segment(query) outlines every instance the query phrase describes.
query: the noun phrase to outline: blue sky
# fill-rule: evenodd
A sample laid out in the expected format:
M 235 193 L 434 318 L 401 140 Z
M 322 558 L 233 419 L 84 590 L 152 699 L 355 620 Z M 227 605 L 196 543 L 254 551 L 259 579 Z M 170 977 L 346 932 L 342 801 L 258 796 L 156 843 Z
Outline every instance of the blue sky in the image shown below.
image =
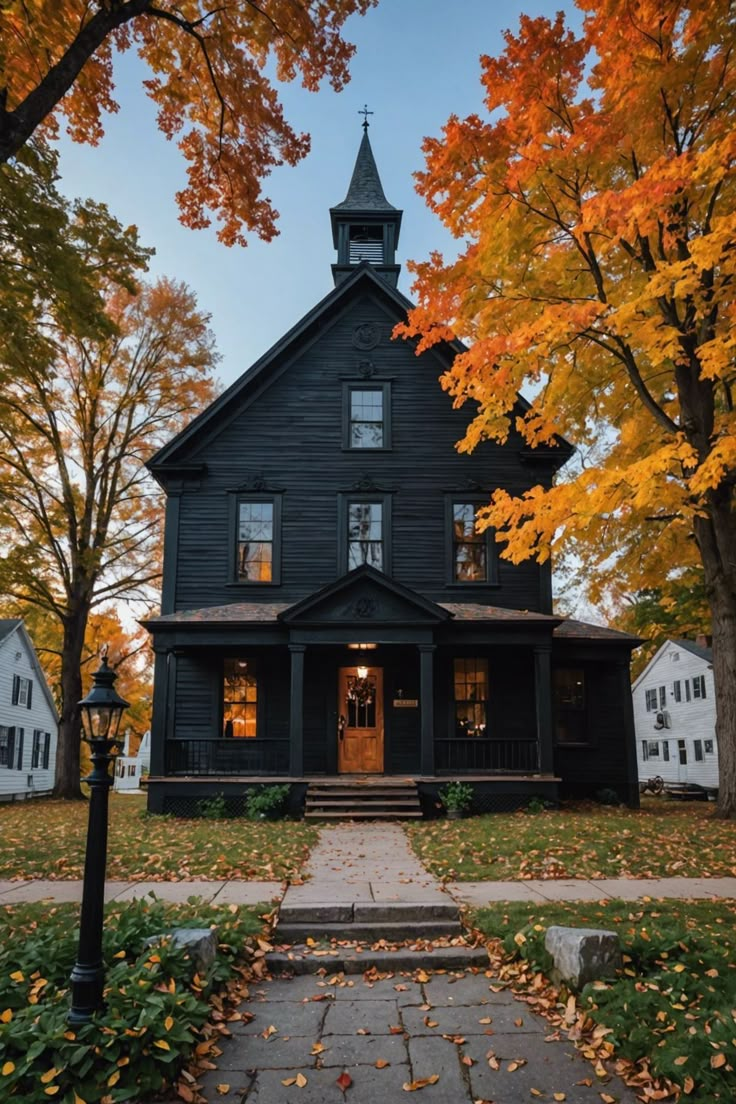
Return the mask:
M 180 226 L 174 196 L 185 180 L 185 166 L 178 149 L 157 130 L 153 110 L 139 82 L 147 74 L 132 52 L 118 59 L 115 71 L 120 113 L 107 119 L 105 140 L 96 149 L 61 140 L 62 188 L 69 194 L 103 200 L 123 223 L 138 225 L 142 242 L 157 249 L 150 273 L 183 279 L 196 291 L 200 305 L 210 313 L 222 358 L 219 375 L 227 386 L 333 287 L 330 268 L 333 259 L 328 208 L 344 199 L 362 133 L 358 111 L 365 102 L 372 111 L 370 137 L 387 198 L 404 212 L 398 260 L 424 259 L 433 248 L 452 253 L 453 242 L 413 190 L 412 173 L 422 167 L 421 143 L 424 135 L 438 135 L 451 112 L 461 115 L 482 110 L 479 55 L 501 53 L 504 28 L 517 29 L 520 14 L 553 16 L 559 8 L 571 9 L 576 24 L 579 16 L 568 0 L 456 0 L 453 7 L 444 0 L 380 0 L 379 7 L 348 23 L 347 37 L 357 45 L 350 84 L 340 95 L 327 88 L 314 95 L 293 84 L 281 86 L 286 115 L 294 127 L 312 134 L 312 152 L 297 168 L 281 167 L 266 181 L 266 190 L 280 214 L 280 237 L 268 244 L 252 238 L 246 249 L 218 244 L 215 227 L 196 232 Z M 410 282 L 404 269 L 399 287 L 409 295 Z

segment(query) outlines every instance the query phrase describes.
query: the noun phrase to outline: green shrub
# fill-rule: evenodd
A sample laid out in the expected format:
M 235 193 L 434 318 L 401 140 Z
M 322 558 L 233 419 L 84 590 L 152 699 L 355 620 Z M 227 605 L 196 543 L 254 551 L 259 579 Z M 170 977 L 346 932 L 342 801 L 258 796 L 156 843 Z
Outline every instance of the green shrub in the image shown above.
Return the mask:
M 228 815 L 227 805 L 224 795 L 221 793 L 207 798 L 200 799 L 197 803 L 197 809 L 198 815 L 206 819 L 216 820 L 225 819 Z
M 246 796 L 246 816 L 250 819 L 277 819 L 285 814 L 291 786 L 287 783 L 279 785 L 271 785 L 247 791 Z
M 534 815 L 541 813 L 552 807 L 552 802 L 537 796 L 532 796 L 526 805 L 525 812 Z
M 472 805 L 474 790 L 471 784 L 458 781 L 453 781 L 446 784 L 442 790 L 440 790 L 438 796 L 447 810 L 467 811 Z
M 77 953 L 76 906 L 0 908 L 0 1099 L 31 1104 L 45 1104 L 52 1098 L 65 1104 L 94 1104 L 107 1095 L 115 1104 L 169 1087 L 195 1044 L 210 1012 L 207 999 L 212 990 L 233 977 L 246 951 L 246 939 L 261 930 L 254 913 L 213 907 L 193 899 L 187 906 L 172 906 L 150 899 L 108 907 L 104 936 L 104 957 L 107 967 L 104 1011 L 88 1024 L 71 1028 L 67 1020 L 69 1008 L 69 975 Z M 188 951 L 165 940 L 146 948 L 146 937 L 179 927 L 205 927 L 218 926 L 219 955 L 207 977 L 197 976 Z

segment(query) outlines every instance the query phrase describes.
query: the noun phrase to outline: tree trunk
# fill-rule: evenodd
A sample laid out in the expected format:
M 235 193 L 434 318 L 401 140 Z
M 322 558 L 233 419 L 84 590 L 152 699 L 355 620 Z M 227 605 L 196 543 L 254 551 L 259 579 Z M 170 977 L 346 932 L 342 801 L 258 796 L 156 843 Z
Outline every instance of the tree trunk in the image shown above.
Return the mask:
M 694 527 L 704 569 L 706 589 L 712 615 L 713 665 L 717 719 L 716 731 L 719 759 L 719 793 L 716 816 L 736 820 L 736 517 L 731 509 L 729 488 L 714 493 L 710 515 L 706 517 L 696 517 Z
M 54 796 L 65 799 L 80 800 L 84 797 L 80 783 L 81 721 L 78 705 L 83 696 L 81 662 L 84 641 L 89 612 L 89 602 L 79 600 L 72 604 L 65 622 L 61 663 L 61 692 L 62 702 L 57 751 Z

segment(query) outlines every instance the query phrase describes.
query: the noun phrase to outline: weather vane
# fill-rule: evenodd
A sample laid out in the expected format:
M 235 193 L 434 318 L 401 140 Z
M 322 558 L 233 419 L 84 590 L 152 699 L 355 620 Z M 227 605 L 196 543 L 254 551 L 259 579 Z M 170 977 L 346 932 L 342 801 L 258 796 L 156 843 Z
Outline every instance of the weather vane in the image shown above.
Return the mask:
M 364 120 L 362 124 L 363 128 L 366 130 L 369 128 L 368 115 L 374 114 L 374 112 L 367 109 L 367 103 L 363 109 L 359 109 L 358 113 L 364 115 Z

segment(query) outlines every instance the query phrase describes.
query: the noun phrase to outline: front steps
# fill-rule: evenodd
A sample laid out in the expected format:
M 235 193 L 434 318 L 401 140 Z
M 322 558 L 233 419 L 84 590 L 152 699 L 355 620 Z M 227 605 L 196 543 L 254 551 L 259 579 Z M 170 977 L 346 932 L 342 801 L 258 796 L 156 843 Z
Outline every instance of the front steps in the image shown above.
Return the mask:
M 308 784 L 305 802 L 305 819 L 376 819 L 389 820 L 422 818 L 422 813 L 416 783 L 411 779 L 388 780 L 380 778 L 374 778 L 315 781 Z
M 392 903 L 370 902 L 347 904 L 282 905 L 273 939 L 279 949 L 267 955 L 267 962 L 271 973 L 307 974 L 319 972 L 358 974 L 373 968 L 383 972 L 448 969 L 461 970 L 470 966 L 487 968 L 488 956 L 484 948 L 466 945 L 457 905 L 449 899 L 446 903 Z

